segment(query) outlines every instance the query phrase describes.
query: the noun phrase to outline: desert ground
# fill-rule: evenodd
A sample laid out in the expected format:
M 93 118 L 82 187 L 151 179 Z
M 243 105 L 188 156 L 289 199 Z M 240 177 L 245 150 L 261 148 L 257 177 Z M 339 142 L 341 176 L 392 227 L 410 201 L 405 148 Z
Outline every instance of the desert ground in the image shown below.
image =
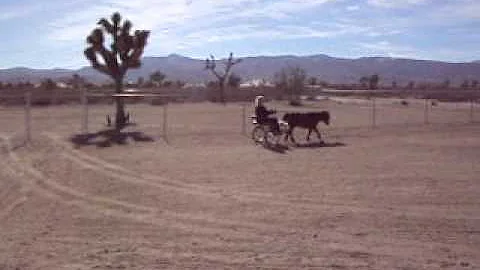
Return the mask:
M 80 134 L 83 108 L 79 105 L 32 108 L 32 142 L 25 144 L 24 111 L 22 107 L 0 107 L 0 269 L 405 269 L 480 269 L 480 105 L 476 105 L 472 116 L 468 104 L 441 104 L 429 108 L 428 124 L 424 124 L 424 102 L 412 100 L 407 107 L 394 100 L 379 100 L 376 104 L 376 128 L 371 127 L 371 105 L 369 100 L 344 99 L 313 102 L 304 107 L 289 107 L 280 102 L 268 104 L 282 111 L 330 110 L 332 117 L 331 126 L 318 124 L 326 144 L 321 147 L 312 134 L 312 143 L 305 142 L 305 130 L 294 131 L 300 146 L 287 145 L 274 151 L 254 144 L 248 134 L 252 127 L 248 121 L 244 134 L 242 103 L 222 105 L 208 103 L 168 105 L 167 138 L 162 134 L 164 107 L 143 104 L 127 105 L 134 124 L 125 129 L 126 139 L 122 144 L 94 134 L 105 129 L 105 115 L 113 113 L 114 105 L 94 105 L 89 107 L 88 130 L 93 136 L 81 145 L 72 143 L 72 136 Z M 251 104 L 247 104 L 246 117 L 252 113 Z

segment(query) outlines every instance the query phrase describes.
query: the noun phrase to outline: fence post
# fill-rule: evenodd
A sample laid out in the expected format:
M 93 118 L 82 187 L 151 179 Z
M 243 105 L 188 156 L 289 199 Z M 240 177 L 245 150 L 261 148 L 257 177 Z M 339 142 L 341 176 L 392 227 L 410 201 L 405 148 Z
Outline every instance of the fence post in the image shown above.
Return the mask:
M 31 92 L 26 92 L 25 95 L 25 128 L 26 142 L 31 142 Z
M 246 105 L 244 104 L 243 103 L 242 108 L 242 135 L 246 135 Z
M 375 128 L 376 126 L 376 102 L 375 97 L 372 97 L 372 128 Z
M 83 88 L 82 91 L 82 98 L 81 102 L 83 106 L 83 114 L 82 129 L 82 133 L 87 134 L 88 132 L 88 101 L 87 92 L 85 88 Z
M 168 112 L 167 105 L 168 107 L 168 102 L 166 102 L 163 107 L 163 124 L 162 131 L 164 140 L 168 143 L 167 131 L 168 125 L 167 120 L 168 122 Z
M 424 124 L 429 124 L 429 117 L 428 112 L 429 114 L 428 107 L 429 99 L 427 98 L 425 98 L 424 105 Z
M 474 102 L 473 98 L 471 99 L 470 100 L 470 123 L 473 123 L 474 121 Z

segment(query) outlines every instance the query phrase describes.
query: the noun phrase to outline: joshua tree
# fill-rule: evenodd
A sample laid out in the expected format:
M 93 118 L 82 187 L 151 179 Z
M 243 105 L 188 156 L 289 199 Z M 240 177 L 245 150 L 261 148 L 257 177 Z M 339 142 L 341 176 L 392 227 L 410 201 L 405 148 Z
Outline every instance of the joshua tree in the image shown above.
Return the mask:
M 226 102 L 225 97 L 225 89 L 229 80 L 231 69 L 233 66 L 241 62 L 242 59 L 238 59 L 234 60 L 233 57 L 233 53 L 230 53 L 230 55 L 225 64 L 225 68 L 223 74 L 218 73 L 216 70 L 216 61 L 213 55 L 210 55 L 210 59 L 206 58 L 206 64 L 205 69 L 207 69 L 211 71 L 216 77 L 217 78 L 220 91 L 220 100 L 223 104 L 224 103 Z
M 407 86 L 408 89 L 413 90 L 415 86 L 415 82 L 414 81 L 410 81 Z
M 367 84 L 369 83 L 370 78 L 366 76 L 364 76 L 360 78 L 359 81 L 363 88 L 367 88 Z
M 88 48 L 83 52 L 87 58 L 91 63 L 92 67 L 99 71 L 111 77 L 115 83 L 115 92 L 120 95 L 123 91 L 123 79 L 128 69 L 133 68 L 138 68 L 142 65 L 140 59 L 143 53 L 150 31 L 141 30 L 143 31 L 136 30 L 133 35 L 129 34 L 133 23 L 125 19 L 121 25 L 122 17 L 117 11 L 111 17 L 111 21 L 104 18 L 100 19 L 97 24 L 101 27 L 96 27 L 87 38 Z M 122 129 L 126 123 L 126 118 L 124 106 L 124 100 L 122 96 L 115 97 L 116 105 L 116 109 L 115 128 L 118 130 Z M 104 33 L 110 35 L 112 42 L 108 50 L 104 44 L 105 40 Z
M 373 75 L 369 78 L 369 88 L 372 90 L 374 90 L 378 88 L 378 84 L 380 79 L 379 75 L 375 74 Z
M 378 88 L 378 84 L 380 79 L 379 75 L 375 74 L 374 75 L 368 76 L 364 76 L 359 79 L 359 81 L 363 88 L 367 88 L 367 85 L 370 90 L 374 90 Z
M 472 80 L 471 85 L 472 89 L 477 89 L 479 83 L 478 80 Z

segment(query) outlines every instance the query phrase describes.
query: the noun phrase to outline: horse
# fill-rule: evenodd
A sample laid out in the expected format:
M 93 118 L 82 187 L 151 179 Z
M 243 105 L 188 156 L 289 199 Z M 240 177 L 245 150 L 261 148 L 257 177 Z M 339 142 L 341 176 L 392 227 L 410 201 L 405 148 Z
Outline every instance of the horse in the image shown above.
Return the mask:
M 321 142 L 322 140 L 321 135 L 317 128 L 318 122 L 323 121 L 328 126 L 330 122 L 330 113 L 327 111 L 323 111 L 319 112 L 295 113 L 287 113 L 283 116 L 282 120 L 288 123 L 288 130 L 285 135 L 284 140 L 287 141 L 290 135 L 291 142 L 297 144 L 292 134 L 294 128 L 297 127 L 308 129 L 308 133 L 306 139 L 308 141 L 310 141 L 310 135 L 312 130 L 316 132 L 318 137 Z

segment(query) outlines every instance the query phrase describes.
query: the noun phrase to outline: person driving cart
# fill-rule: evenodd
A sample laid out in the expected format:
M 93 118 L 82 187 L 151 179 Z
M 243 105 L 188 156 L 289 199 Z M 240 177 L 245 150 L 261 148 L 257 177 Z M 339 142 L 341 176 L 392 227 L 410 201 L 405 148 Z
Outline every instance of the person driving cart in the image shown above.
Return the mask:
M 255 99 L 255 103 L 254 101 L 255 108 L 255 112 L 256 118 L 258 123 L 262 125 L 268 125 L 274 133 L 278 134 L 280 133 L 280 129 L 278 121 L 279 120 L 275 117 L 270 117 L 270 115 L 276 113 L 276 110 L 269 110 L 265 107 L 264 103 L 265 101 L 264 96 L 259 95 Z

